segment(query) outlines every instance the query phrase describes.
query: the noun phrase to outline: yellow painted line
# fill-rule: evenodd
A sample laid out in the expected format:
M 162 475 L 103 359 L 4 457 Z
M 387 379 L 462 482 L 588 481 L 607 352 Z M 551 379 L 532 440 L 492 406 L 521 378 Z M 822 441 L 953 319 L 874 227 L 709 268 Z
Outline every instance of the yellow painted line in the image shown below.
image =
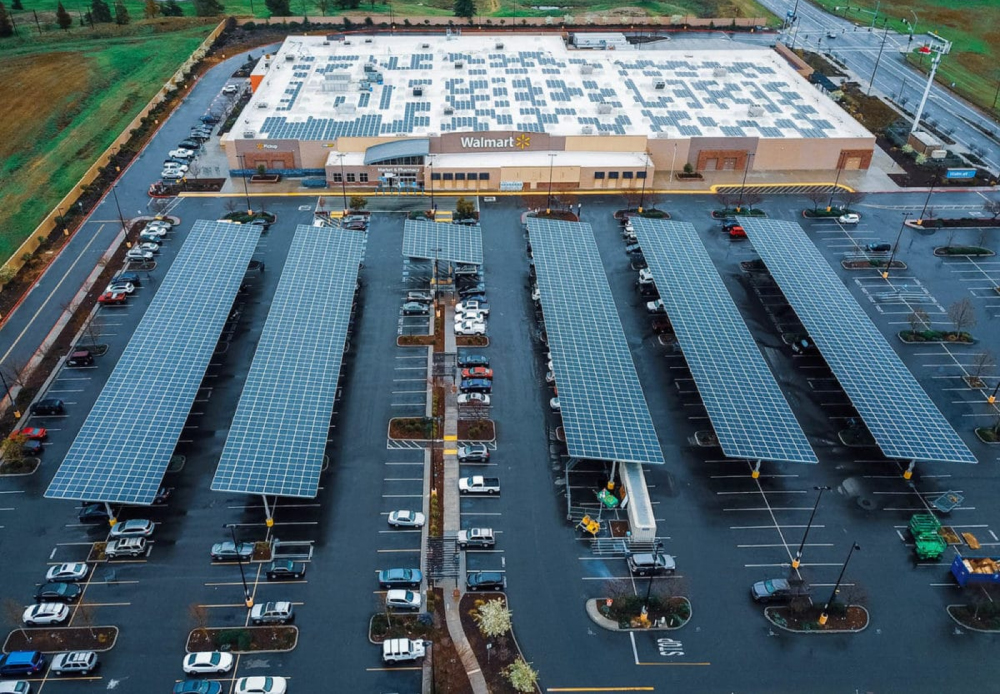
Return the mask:
M 630 687 L 604 687 L 590 688 L 586 687 L 566 688 L 546 688 L 546 692 L 608 692 L 631 691 L 655 691 L 655 688 L 651 686 L 634 686 Z
M 77 606 L 96 607 L 119 606 L 129 606 L 133 603 L 129 602 L 109 602 L 105 603 L 99 602 L 84 602 L 86 603 L 81 603 Z
M 457 441 L 457 435 L 446 435 L 442 438 L 446 441 Z
M 457 454 L 457 448 L 448 448 L 443 450 L 444 455 L 453 455 Z

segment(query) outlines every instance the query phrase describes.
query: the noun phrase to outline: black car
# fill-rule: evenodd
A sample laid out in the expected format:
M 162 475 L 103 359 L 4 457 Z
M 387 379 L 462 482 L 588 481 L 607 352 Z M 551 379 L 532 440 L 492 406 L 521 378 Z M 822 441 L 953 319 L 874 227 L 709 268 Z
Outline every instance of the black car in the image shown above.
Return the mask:
M 213 114 L 206 114 L 199 118 L 200 121 L 207 124 L 214 125 L 220 122 L 219 117 Z
M 461 285 L 458 290 L 458 294 L 463 298 L 467 298 L 473 295 L 484 294 L 486 290 L 485 286 L 482 282 L 462 288 Z
M 873 252 L 877 252 L 881 253 L 891 251 L 892 245 L 888 243 L 869 243 L 864 247 L 866 251 Z
M 66 365 L 72 367 L 83 367 L 93 365 L 94 361 L 93 354 L 88 350 L 84 349 L 82 350 L 76 350 L 71 353 L 67 359 Z
M 22 444 L 21 448 L 23 455 L 31 457 L 36 457 L 41 455 L 43 451 L 43 445 L 39 440 L 29 439 Z
M 201 149 L 201 142 L 193 139 L 185 139 L 177 144 L 177 147 L 186 149 L 197 150 Z
M 505 576 L 503 572 L 491 571 L 478 571 L 467 574 L 467 588 L 474 591 L 479 590 L 503 591 L 505 588 Z
M 286 560 L 272 562 L 267 569 L 266 576 L 268 580 L 293 580 L 302 579 L 306 572 L 306 567 L 305 563 Z
M 113 277 L 111 281 L 113 283 L 130 283 L 137 287 L 142 285 L 140 273 L 131 271 L 124 272 L 120 272 Z
M 457 361 L 458 367 L 463 368 L 484 367 L 488 368 L 490 364 L 489 360 L 486 356 L 478 354 L 470 354 L 468 355 L 460 356 Z
M 105 523 L 109 521 L 110 517 L 107 511 L 105 504 L 101 503 L 91 503 L 83 505 L 77 517 L 81 523 Z
M 56 398 L 47 398 L 38 401 L 32 404 L 30 410 L 31 414 L 36 415 L 54 415 L 63 414 L 65 410 L 63 401 Z
M 460 391 L 463 393 L 480 393 L 487 394 L 491 393 L 492 387 L 492 381 L 487 379 L 465 379 L 460 382 Z
M 40 603 L 47 602 L 72 602 L 77 600 L 82 593 L 82 589 L 77 583 L 56 582 L 44 584 L 37 589 L 34 596 L 35 601 Z

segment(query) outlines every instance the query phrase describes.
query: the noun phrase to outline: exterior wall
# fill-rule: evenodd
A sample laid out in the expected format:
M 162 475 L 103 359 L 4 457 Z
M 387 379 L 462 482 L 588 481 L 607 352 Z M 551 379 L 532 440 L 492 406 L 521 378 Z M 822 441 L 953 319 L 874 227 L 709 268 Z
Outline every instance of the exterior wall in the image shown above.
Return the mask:
M 647 136 L 617 136 L 596 135 L 592 136 L 565 136 L 565 151 L 598 151 L 621 152 L 643 152 L 646 148 Z
M 298 140 L 244 140 L 240 139 L 232 141 L 232 153 L 227 146 L 231 168 L 241 168 L 239 158 L 242 154 L 245 168 L 256 168 L 258 163 L 263 163 L 270 169 L 270 162 L 277 162 L 283 168 L 304 168 L 302 162 Z M 323 168 L 321 165 L 315 168 Z
M 658 170 L 679 172 L 683 170 L 684 165 L 690 161 L 691 153 L 691 139 L 686 139 L 649 138 L 645 144 L 653 164 Z
M 840 154 L 844 151 L 853 152 L 856 158 L 866 151 L 867 157 L 861 156 L 862 160 L 860 168 L 865 169 L 869 167 L 873 150 L 875 146 L 874 138 L 847 138 L 845 139 L 818 139 L 794 142 L 777 139 L 761 139 L 758 143 L 756 153 L 752 165 L 752 170 L 775 171 L 812 170 L 833 171 L 839 166 L 847 168 L 846 157 L 842 162 Z
M 752 137 L 737 138 L 717 137 L 691 138 L 688 159 L 696 171 L 713 171 L 732 170 L 743 171 L 747 163 L 745 156 L 756 151 L 759 139 Z M 729 159 L 733 166 L 727 169 L 723 165 L 724 159 Z M 751 169 L 756 170 L 761 168 L 758 164 L 755 157 Z M 713 159 L 718 163 L 716 167 L 711 169 Z

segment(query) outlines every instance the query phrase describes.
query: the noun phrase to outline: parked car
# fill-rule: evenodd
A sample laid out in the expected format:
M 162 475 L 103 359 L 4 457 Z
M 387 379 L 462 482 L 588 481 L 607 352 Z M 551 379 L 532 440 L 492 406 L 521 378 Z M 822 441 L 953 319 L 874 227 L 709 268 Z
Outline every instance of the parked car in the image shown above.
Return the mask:
M 149 261 L 153 259 L 153 253 L 138 247 L 133 247 L 126 252 L 126 260 L 145 261 Z
M 57 675 L 72 674 L 89 674 L 98 668 L 99 664 L 97 653 L 93 651 L 74 651 L 59 653 L 53 657 L 49 672 Z
M 406 300 L 408 302 L 431 303 L 433 302 L 433 298 L 429 293 L 412 291 L 407 293 Z
M 488 406 L 491 404 L 491 396 L 483 393 L 463 393 L 457 396 L 457 405 L 464 405 L 475 406 L 473 405 Z
M 21 444 L 21 451 L 24 456 L 29 457 L 36 457 L 41 455 L 44 451 L 43 445 L 40 441 L 28 439 Z
M 393 527 L 399 528 L 403 527 L 408 528 L 422 528 L 425 522 L 425 516 L 423 513 L 409 510 L 397 510 L 389 513 L 388 518 L 388 524 Z
M 195 151 L 191 149 L 184 148 L 178 147 L 177 149 L 171 150 L 168 154 L 168 156 L 178 159 L 190 159 L 195 155 Z
M 201 148 L 201 143 L 195 140 L 189 138 L 179 142 L 177 146 L 180 148 L 188 149 L 196 151 Z
M 788 580 L 780 578 L 768 579 L 754 583 L 751 587 L 751 596 L 755 602 L 770 602 L 786 600 L 792 597 L 793 591 L 791 584 Z
M 464 299 L 475 295 L 484 294 L 486 290 L 484 283 L 476 283 L 458 289 L 458 295 Z
M 147 550 L 147 542 L 145 537 L 126 537 L 108 542 L 105 549 L 105 555 L 110 559 L 114 559 L 121 556 L 136 557 L 144 555 Z
M 89 570 L 89 564 L 82 562 L 74 562 L 70 563 L 63 563 L 50 567 L 46 574 L 46 580 L 50 582 L 74 582 L 84 580 L 88 574 Z
M 871 252 L 880 253 L 888 252 L 892 249 L 892 245 L 888 243 L 869 243 L 864 247 L 867 251 Z
M 504 572 L 495 571 L 476 571 L 467 574 L 467 588 L 473 591 L 484 590 L 503 591 L 506 585 Z
M 63 401 L 56 398 L 46 398 L 33 403 L 30 408 L 31 415 L 56 415 L 63 414 L 65 410 Z
M 177 163 L 168 163 L 163 166 L 164 170 L 170 169 L 174 169 L 180 171 L 181 173 L 185 173 L 189 170 L 189 166 L 187 164 Z
M 430 311 L 430 307 L 427 303 L 413 302 L 405 302 L 402 307 L 402 311 L 403 315 L 427 315 Z
M 673 574 L 676 568 L 675 561 L 672 556 L 660 553 L 638 553 L 627 556 L 627 564 L 631 574 L 637 576 L 668 574 Z
M 723 231 L 727 233 L 731 239 L 740 238 L 746 238 L 746 233 L 741 224 L 734 222 L 728 222 L 723 224 Z
M 464 549 L 468 547 L 493 547 L 495 544 L 495 537 L 493 529 L 489 528 L 469 528 L 471 529 L 461 530 L 456 534 L 456 543 L 458 547 Z
M 387 592 L 386 597 L 386 607 L 394 609 L 416 611 L 421 608 L 422 600 L 420 593 L 408 590 L 400 589 L 392 589 Z
M 413 640 L 406 638 L 400 639 L 387 639 L 382 643 L 383 651 L 383 662 L 398 662 L 418 660 L 426 655 L 426 646 L 425 642 L 418 640 Z
M 213 114 L 205 114 L 199 118 L 200 121 L 207 124 L 214 125 L 220 122 L 219 117 Z M 223 89 L 223 93 L 229 93 L 224 90 L 230 87 L 229 85 Z
M 32 675 L 37 674 L 44 670 L 47 661 L 42 653 L 38 651 L 14 651 L 8 654 L 0 656 L 0 676 L 9 677 L 23 675 Z
M 38 588 L 35 593 L 34 598 L 36 602 L 74 602 L 79 598 L 82 592 L 82 588 L 75 583 L 61 582 L 51 582 L 43 585 Z
M 294 609 L 291 602 L 283 601 L 276 602 L 256 603 L 252 609 L 250 617 L 252 624 L 285 624 L 294 621 Z
M 185 656 L 182 664 L 184 672 L 188 674 L 219 674 L 229 672 L 233 666 L 234 658 L 232 654 L 224 652 L 216 651 L 212 652 L 194 652 Z
M 551 398 L 549 402 L 550 410 L 555 413 L 561 413 L 561 408 L 560 401 L 558 396 Z
M 29 607 L 22 613 L 22 620 L 25 625 L 45 625 L 60 624 L 68 619 L 69 615 L 69 608 L 63 603 L 50 602 L 37 604 Z
M 237 559 L 249 561 L 252 557 L 254 552 L 254 543 L 250 542 L 242 542 L 237 545 L 231 540 L 213 544 L 211 551 L 211 558 L 215 561 L 236 561 Z
M 665 313 L 666 311 L 664 303 L 661 298 L 654 301 L 650 301 L 646 303 L 646 309 L 648 313 L 652 314 L 656 314 Z
M 130 283 L 137 287 L 142 286 L 141 276 L 137 272 L 131 271 L 125 271 L 117 273 L 112 279 L 112 282 L 125 282 Z
M 423 578 L 422 572 L 418 569 L 405 568 L 393 568 L 395 569 L 382 570 L 378 572 L 378 579 L 380 587 L 384 589 L 404 587 L 405 588 L 416 588 L 420 586 Z
M 472 379 L 470 380 L 461 380 L 459 389 L 463 393 L 467 393 L 474 392 L 486 394 L 491 393 L 492 385 L 492 381 L 483 379 Z
M 301 562 L 296 562 L 288 560 L 280 560 L 271 562 L 266 571 L 266 576 L 268 580 L 295 580 L 302 579 L 306 573 L 306 564 Z
M 546 384 L 551 385 L 555 384 L 556 380 L 554 372 L 550 370 L 546 372 L 545 378 Z
M 105 293 L 112 294 L 131 294 L 135 292 L 135 287 L 133 284 L 125 282 L 112 282 L 105 288 Z
M 841 224 L 856 224 L 860 222 L 860 215 L 855 213 L 846 213 L 839 216 L 837 221 Z
M 137 247 L 145 251 L 148 251 L 154 254 L 158 253 L 160 249 L 160 244 L 155 242 L 148 241 L 144 241 L 137 244 Z
M 26 437 L 29 440 L 43 441 L 47 439 L 47 429 L 39 427 L 26 427 L 13 431 L 9 436 L 10 439 L 14 439 L 20 436 Z
M 81 509 L 78 516 L 80 523 L 101 523 L 108 522 L 111 516 L 108 512 L 107 507 L 102 503 L 93 503 L 89 504 L 85 504 Z
M 139 241 L 148 242 L 161 243 L 166 233 L 158 230 L 144 230 L 139 233 Z
M 84 349 L 82 350 L 76 350 L 72 352 L 67 359 L 66 365 L 70 367 L 84 367 L 94 365 L 94 359 L 93 354 L 88 350 Z
M 459 302 L 454 309 L 458 312 L 474 312 L 488 315 L 490 312 L 490 308 L 489 304 L 483 301 L 470 299 Z
M 185 680 L 175 684 L 171 694 L 221 694 L 222 685 L 218 682 L 210 680 Z
M 31 686 L 29 682 L 24 680 L 13 680 L 15 681 L 0 682 L 0 694 L 30 694 L 31 690 Z
M 122 305 L 126 303 L 128 295 L 123 292 L 114 292 L 108 291 L 98 296 L 98 303 L 105 305 Z
M 111 528 L 110 535 L 113 538 L 138 537 L 148 537 L 152 535 L 154 530 L 155 525 L 151 520 L 145 519 L 133 519 L 117 523 L 117 524 Z
M 237 680 L 235 685 L 234 694 L 285 694 L 287 687 L 287 682 L 284 677 L 270 676 L 254 676 L 241 678 Z
M 456 335 L 462 336 L 477 335 L 484 335 L 486 332 L 486 325 L 482 322 L 470 321 L 466 320 L 455 324 L 454 328 Z
M 457 364 L 460 368 L 483 367 L 490 367 L 490 361 L 486 356 L 478 354 L 468 354 L 470 355 L 459 356 L 457 360 Z
M 487 463 L 490 459 L 490 452 L 488 448 L 485 444 L 468 444 L 457 447 L 457 455 L 459 463 Z

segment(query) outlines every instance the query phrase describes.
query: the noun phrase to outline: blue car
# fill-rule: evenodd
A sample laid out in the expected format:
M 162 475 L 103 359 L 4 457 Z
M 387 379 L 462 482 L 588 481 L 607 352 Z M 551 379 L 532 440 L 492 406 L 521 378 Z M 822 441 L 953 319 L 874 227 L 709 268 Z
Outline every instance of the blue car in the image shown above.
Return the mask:
M 187 680 L 176 684 L 173 689 L 173 694 L 219 694 L 222 688 L 220 682 L 205 680 Z
M 0 658 L 0 676 L 8 677 L 24 675 L 33 675 L 41 672 L 45 668 L 46 660 L 43 654 L 38 651 L 14 651 Z
M 422 581 L 422 572 L 418 569 L 409 569 L 396 568 L 392 569 L 379 571 L 378 576 L 380 587 L 384 589 L 393 588 L 415 588 L 420 586 Z
M 490 363 L 488 358 L 484 355 L 472 354 L 470 355 L 460 356 L 457 361 L 458 366 L 461 368 L 484 367 L 489 367 Z
M 473 392 L 487 394 L 491 393 L 492 389 L 492 381 L 488 379 L 466 379 L 461 381 L 460 386 L 460 391 L 463 393 L 471 393 Z

